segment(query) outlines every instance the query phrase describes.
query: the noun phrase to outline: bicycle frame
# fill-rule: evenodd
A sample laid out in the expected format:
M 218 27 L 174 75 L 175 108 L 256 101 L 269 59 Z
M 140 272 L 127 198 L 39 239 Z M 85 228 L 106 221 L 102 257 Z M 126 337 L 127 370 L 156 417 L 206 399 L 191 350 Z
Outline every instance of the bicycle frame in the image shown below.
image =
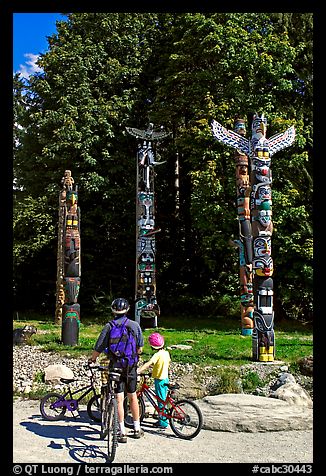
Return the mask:
M 173 417 L 174 419 L 178 419 L 183 420 L 185 413 L 182 408 L 179 407 L 170 394 L 170 390 L 168 391 L 167 396 L 165 400 L 161 399 L 148 385 L 144 380 L 141 387 L 137 392 L 137 397 L 145 395 L 145 396 L 160 416 L 165 417 L 170 420 L 172 417 L 169 410 L 166 409 L 168 404 L 174 410 Z M 159 403 L 163 405 L 163 408 L 159 408 Z
M 52 405 L 53 408 L 59 408 L 65 406 L 68 411 L 75 411 L 78 407 L 78 403 L 87 395 L 92 391 L 95 396 L 96 394 L 96 390 L 94 386 L 94 376 L 92 371 L 91 379 L 91 383 L 84 386 L 73 391 L 68 383 L 68 388 L 66 392 L 55 402 Z M 82 395 L 74 399 L 73 396 L 80 392 L 84 392 Z M 67 395 L 69 398 L 67 399 Z

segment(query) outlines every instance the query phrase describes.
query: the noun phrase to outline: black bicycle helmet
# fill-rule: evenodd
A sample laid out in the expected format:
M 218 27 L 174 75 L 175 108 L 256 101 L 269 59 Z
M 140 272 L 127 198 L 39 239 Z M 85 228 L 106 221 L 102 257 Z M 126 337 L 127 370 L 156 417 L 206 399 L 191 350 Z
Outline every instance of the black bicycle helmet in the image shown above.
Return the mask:
M 129 304 L 127 300 L 123 298 L 117 298 L 112 302 L 111 307 L 111 309 L 114 314 L 125 314 L 129 309 Z

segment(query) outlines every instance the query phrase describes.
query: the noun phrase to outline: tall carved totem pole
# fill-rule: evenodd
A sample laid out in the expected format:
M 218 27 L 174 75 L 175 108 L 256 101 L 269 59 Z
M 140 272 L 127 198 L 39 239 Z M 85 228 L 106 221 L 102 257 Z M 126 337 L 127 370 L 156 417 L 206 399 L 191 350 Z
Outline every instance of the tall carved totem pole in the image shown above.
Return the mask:
M 153 131 L 153 124 L 150 123 L 147 130 L 141 130 L 134 128 L 126 127 L 127 132 L 141 140 L 138 144 L 137 156 L 136 203 L 136 265 L 135 288 L 135 320 L 143 327 L 157 327 L 157 321 L 160 314 L 160 310 L 156 296 L 156 247 L 155 238 L 156 234 L 161 229 L 155 229 L 155 224 L 154 167 L 165 162 L 156 162 L 152 142 L 167 137 L 170 133 Z
M 295 139 L 295 130 L 293 125 L 284 132 L 276 134 L 269 139 L 266 139 L 267 121 L 264 115 L 255 114 L 253 118 L 251 140 L 247 139 L 238 132 L 244 129 L 239 119 L 235 126 L 236 131 L 229 131 L 213 119 L 212 126 L 212 131 L 217 140 L 236 149 L 239 154 L 249 155 L 250 161 L 250 206 L 251 228 L 245 229 L 246 236 L 243 235 L 239 210 L 241 209 L 241 199 L 243 198 L 244 217 L 248 215 L 248 186 L 242 197 L 238 189 L 238 213 L 240 225 L 240 238 L 239 242 L 240 254 L 240 287 L 244 285 L 244 271 L 241 278 L 241 262 L 246 269 L 248 279 L 250 267 L 250 258 L 252 262 L 252 274 L 254 303 L 252 341 L 252 358 L 256 361 L 273 361 L 275 356 L 274 318 L 273 303 L 273 261 L 271 255 L 271 238 L 273 230 L 272 217 L 272 184 L 271 157 L 277 152 L 292 145 Z M 246 252 L 246 246 L 252 241 L 251 253 Z M 249 299 L 245 302 L 249 306 Z
M 252 242 L 252 234 L 250 204 L 250 190 L 249 159 L 247 155 L 237 149 L 234 156 L 236 173 L 237 206 L 239 226 L 239 240 L 235 240 L 233 243 L 239 247 L 240 274 L 241 330 L 241 335 L 252 335 L 254 324 L 253 316 L 254 310 L 253 285 L 252 262 L 253 257 Z M 245 137 L 246 131 L 245 120 L 237 118 L 234 125 L 234 131 L 240 135 Z
M 78 206 L 78 187 L 74 183 L 70 170 L 66 170 L 62 179 L 62 188 L 59 198 L 59 215 L 58 238 L 57 279 L 56 323 L 62 322 L 62 329 L 61 340 L 64 345 L 77 345 L 79 337 L 80 315 L 80 306 L 77 301 L 80 287 L 80 210 Z

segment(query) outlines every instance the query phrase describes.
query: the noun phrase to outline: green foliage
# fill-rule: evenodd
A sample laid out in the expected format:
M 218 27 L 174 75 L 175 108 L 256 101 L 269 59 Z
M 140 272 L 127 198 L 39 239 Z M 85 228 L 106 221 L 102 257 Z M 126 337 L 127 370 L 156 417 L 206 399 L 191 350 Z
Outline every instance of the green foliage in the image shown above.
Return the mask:
M 245 373 L 245 375 L 241 378 L 243 391 L 246 393 L 250 393 L 256 389 L 257 387 L 265 385 L 264 384 L 264 382 L 255 371 L 249 371 Z
M 44 382 L 45 372 L 41 370 L 40 370 L 36 372 L 35 372 L 33 380 L 33 382 L 39 383 L 43 383 Z
M 236 393 L 241 393 L 242 388 L 241 383 L 240 373 L 238 369 L 230 368 L 218 368 L 215 376 L 216 380 L 214 380 L 214 384 L 210 386 L 210 393 L 213 395 L 219 394 Z
M 273 233 L 274 287 L 279 316 L 307 320 L 312 320 L 312 76 L 312 13 L 72 13 L 57 24 L 57 32 L 49 38 L 49 51 L 40 56 L 39 63 L 44 72 L 35 74 L 26 82 L 16 75 L 14 79 L 14 163 L 15 193 L 14 228 L 14 277 L 18 308 L 54 309 L 57 209 L 61 178 L 65 169 L 70 169 L 80 191 L 82 256 L 83 275 L 79 299 L 83 313 L 95 311 L 104 318 L 111 295 L 124 295 L 132 301 L 134 296 L 135 204 L 136 140 L 125 132 L 125 126 L 146 128 L 149 121 L 172 132 L 172 138 L 161 143 L 157 150 L 166 163 L 158 170 L 155 186 L 157 197 L 156 223 L 163 230 L 157 237 L 157 287 L 160 306 L 166 313 L 195 312 L 199 315 L 239 315 L 238 257 L 228 240 L 238 238 L 234 160 L 232 150 L 216 142 L 211 133 L 210 124 L 212 117 L 231 130 L 235 115 L 243 115 L 249 128 L 254 111 L 266 113 L 269 122 L 267 138 L 295 124 L 297 136 L 294 146 L 273 156 Z M 177 152 L 180 168 L 179 208 L 177 211 L 174 169 Z
M 14 236 L 13 251 L 14 262 L 17 267 L 25 262 L 29 262 L 38 255 L 41 250 L 51 244 L 55 236 L 55 226 L 51 216 L 47 211 L 47 196 L 41 196 L 36 199 L 28 196 L 21 200 L 17 200 L 14 208 L 13 225 L 13 232 Z

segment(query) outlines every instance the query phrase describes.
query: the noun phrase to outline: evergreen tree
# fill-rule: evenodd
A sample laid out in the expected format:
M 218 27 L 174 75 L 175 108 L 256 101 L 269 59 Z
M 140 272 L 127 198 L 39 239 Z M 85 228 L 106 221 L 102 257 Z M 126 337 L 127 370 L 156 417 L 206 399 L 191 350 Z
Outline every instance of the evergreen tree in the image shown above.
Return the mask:
M 81 305 L 92 306 L 92 296 L 122 294 L 132 300 L 134 291 L 136 141 L 124 131 L 126 126 L 146 128 L 149 121 L 172 132 L 172 140 L 160 144 L 157 150 L 167 163 L 158 169 L 156 182 L 157 202 L 156 222 L 163 230 L 157 237 L 158 255 L 158 300 L 165 311 L 220 314 L 229 313 L 239 305 L 238 255 L 227 243 L 238 234 L 233 150 L 215 142 L 209 125 L 213 118 L 231 130 L 236 114 L 247 117 L 249 129 L 254 111 L 262 112 L 269 118 L 268 137 L 294 124 L 298 137 L 294 146 L 277 154 L 272 160 L 273 180 L 273 257 L 275 264 L 275 294 L 279 314 L 308 318 L 312 307 L 312 15 L 304 13 L 73 13 L 57 24 L 57 33 L 49 38 L 49 51 L 40 57 L 39 63 L 44 72 L 33 75 L 27 85 L 15 77 L 14 105 L 17 118 L 15 158 L 15 176 L 17 188 L 16 215 L 21 231 L 15 230 L 16 254 L 16 276 L 25 275 L 46 255 L 54 267 L 48 285 L 55 293 L 55 270 L 57 206 L 61 178 L 65 169 L 70 169 L 79 188 L 82 217 L 82 270 Z M 48 231 L 43 230 L 44 239 L 38 240 L 38 229 L 26 227 L 28 219 L 37 219 L 38 205 L 44 210 Z M 28 255 L 27 248 L 18 246 L 25 235 L 35 252 Z M 175 188 L 175 164 L 179 160 L 180 188 Z M 38 276 L 34 274 L 25 290 L 36 286 Z M 22 197 L 27 199 L 26 213 L 21 213 Z M 16 286 L 22 289 L 17 279 Z

